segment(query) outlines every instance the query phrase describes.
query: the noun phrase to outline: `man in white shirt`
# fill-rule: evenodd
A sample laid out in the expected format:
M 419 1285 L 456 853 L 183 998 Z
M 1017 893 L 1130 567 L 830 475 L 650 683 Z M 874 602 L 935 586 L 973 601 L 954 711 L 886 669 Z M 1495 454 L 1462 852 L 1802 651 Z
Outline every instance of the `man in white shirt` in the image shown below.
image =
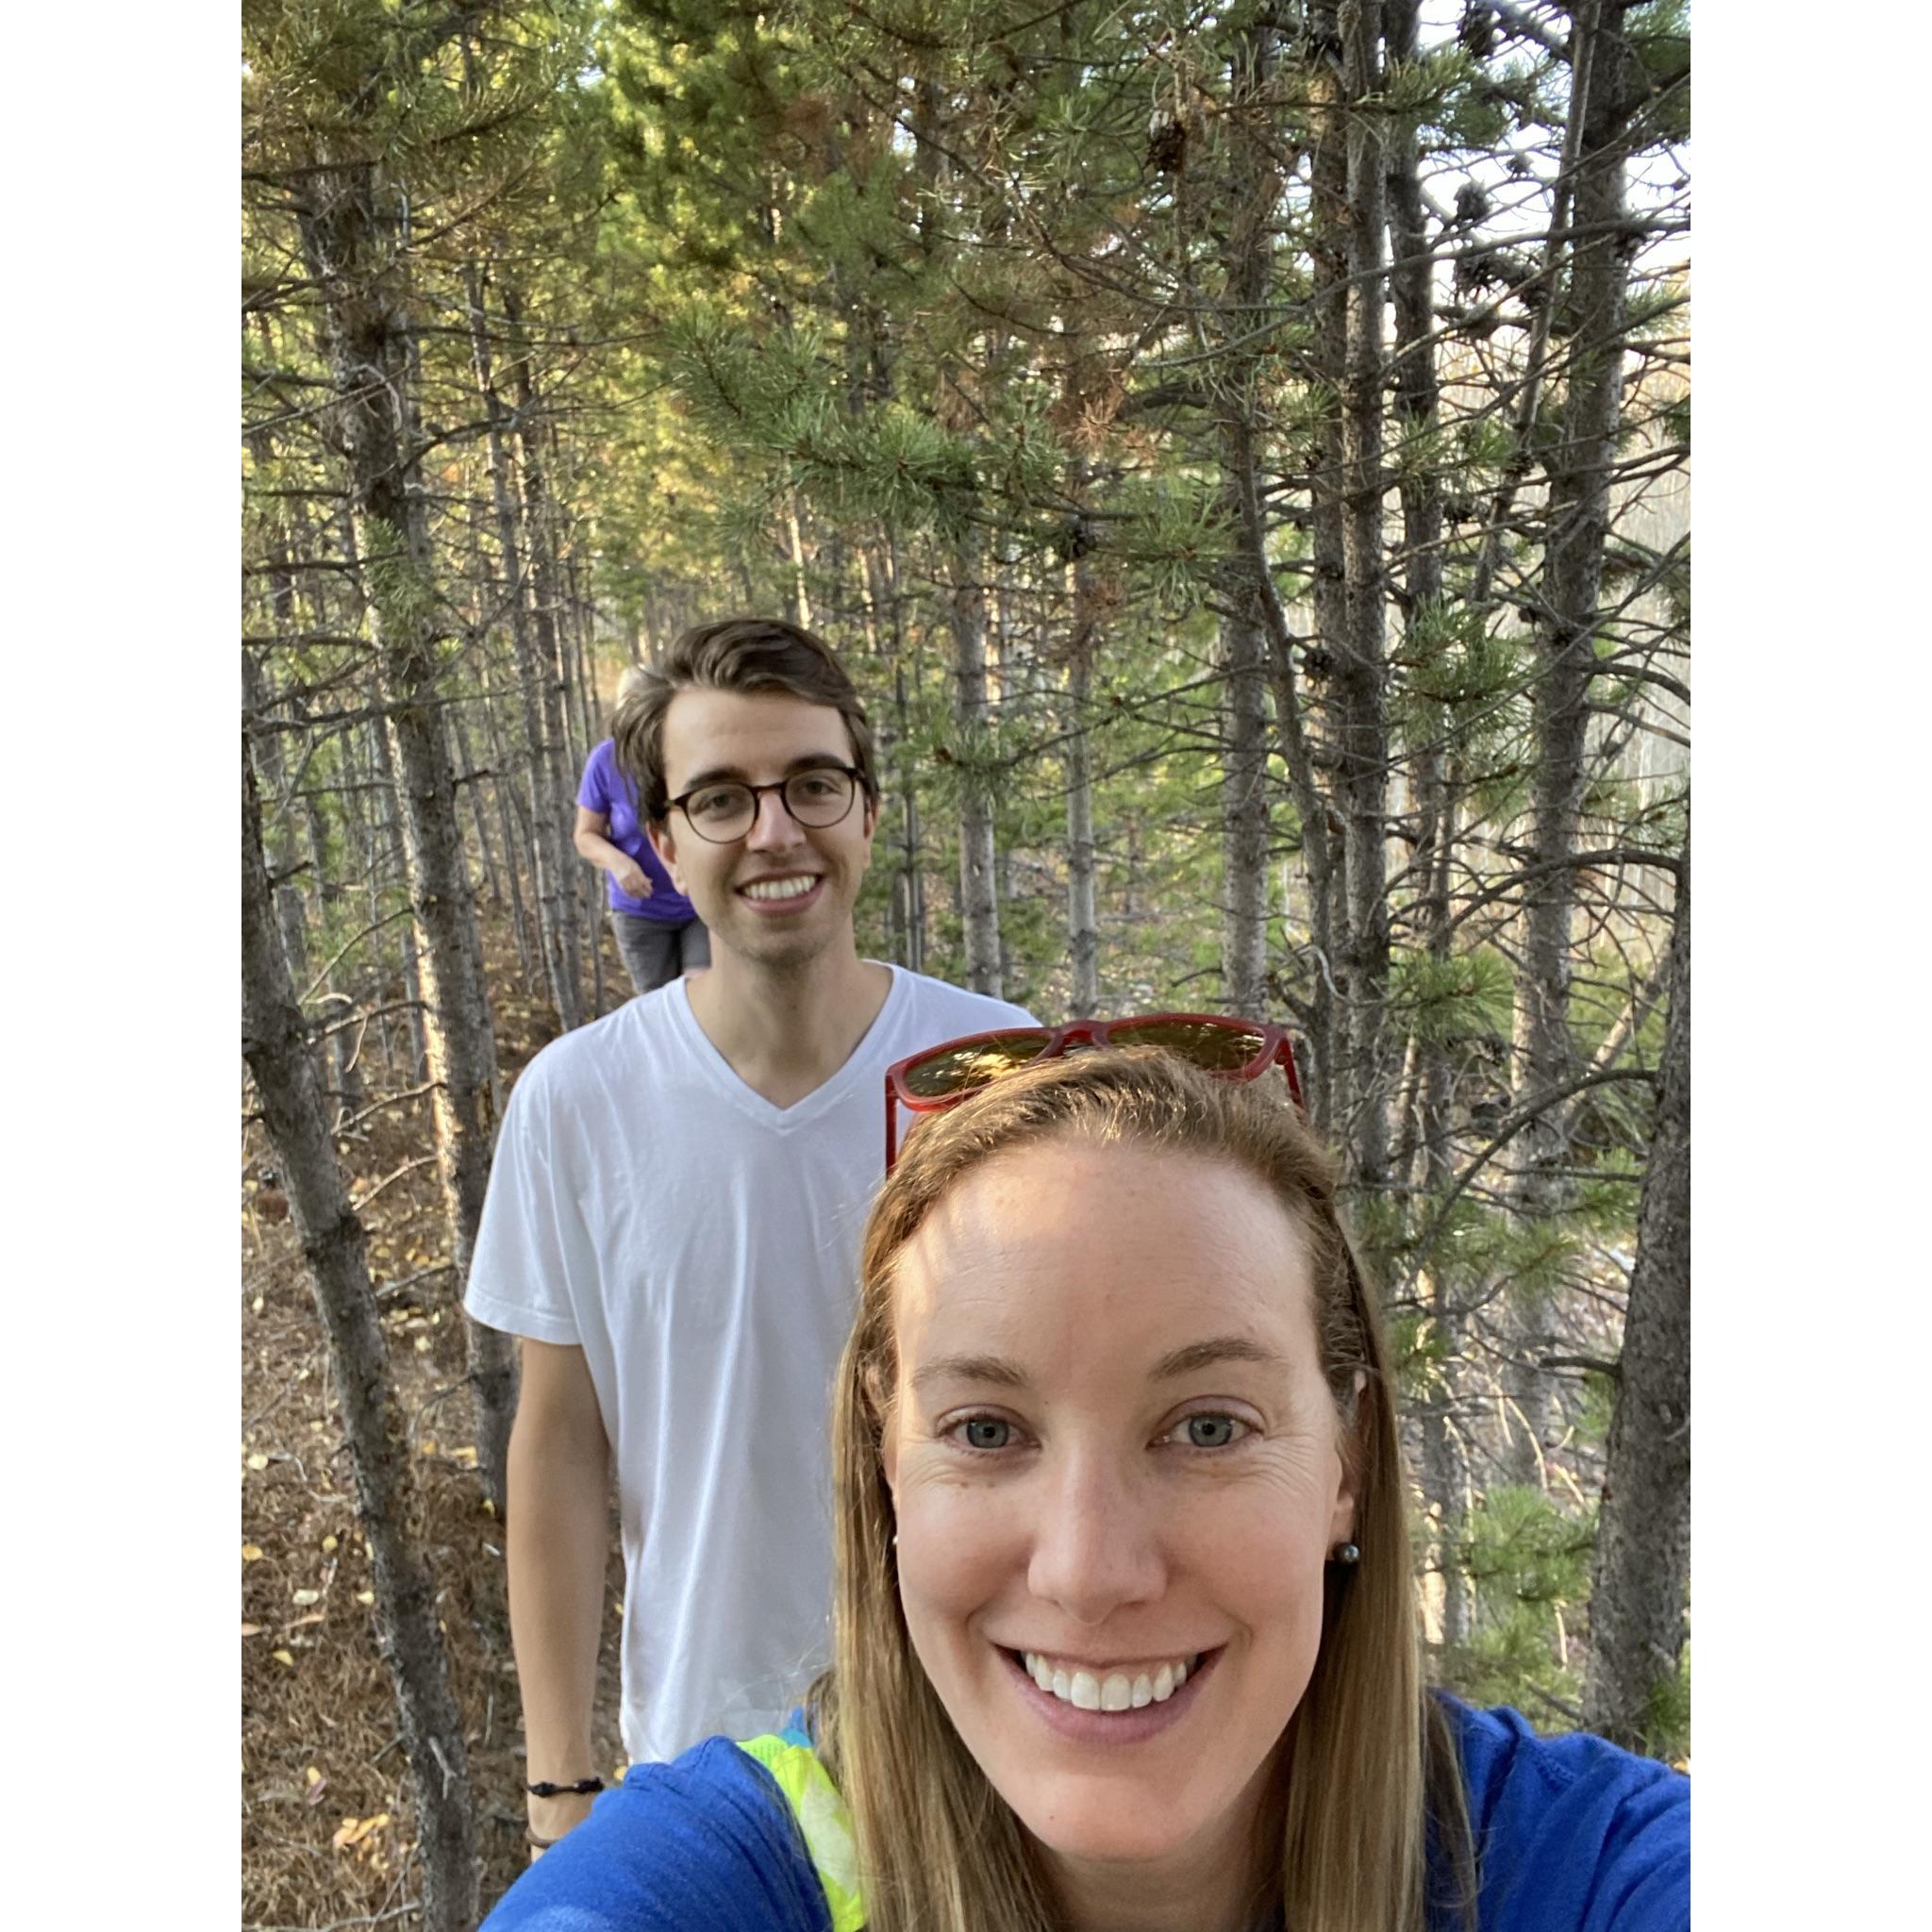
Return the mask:
M 777 1730 L 828 1648 L 830 1559 L 827 1396 L 854 1303 L 858 1237 L 883 1165 L 883 1069 L 926 1044 L 1031 1020 L 1021 1008 L 858 957 L 852 917 L 879 811 L 873 741 L 857 691 L 826 644 L 789 623 L 741 619 L 687 631 L 658 674 L 621 706 L 612 733 L 660 857 L 711 934 L 711 970 L 660 988 L 544 1048 L 516 1083 L 500 1136 L 465 1305 L 478 1320 L 524 1337 L 521 1400 L 509 1448 L 507 1535 L 509 1605 L 531 1784 L 592 1783 L 591 1723 L 613 1451 L 624 1551 L 623 1740 L 632 1760 L 670 1759 L 704 1736 Z M 587 1815 L 590 1794 L 531 1795 L 530 1838 L 540 1851 Z

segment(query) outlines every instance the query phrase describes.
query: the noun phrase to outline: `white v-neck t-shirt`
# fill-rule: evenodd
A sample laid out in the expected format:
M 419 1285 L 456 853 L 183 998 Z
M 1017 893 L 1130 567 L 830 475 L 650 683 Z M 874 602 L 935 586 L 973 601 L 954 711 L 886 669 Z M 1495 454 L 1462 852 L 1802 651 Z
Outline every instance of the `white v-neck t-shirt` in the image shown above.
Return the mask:
M 545 1046 L 517 1080 L 502 1124 L 464 1305 L 479 1322 L 524 1337 L 582 1346 L 614 1457 L 625 1569 L 622 1659 L 624 1743 L 632 1761 L 669 1760 L 708 1735 L 746 1737 L 778 1729 L 829 1653 L 830 1560 L 829 1400 L 832 1377 L 855 1311 L 858 1246 L 871 1198 L 883 1174 L 885 1068 L 920 1048 L 970 1033 L 1033 1022 L 1022 1008 L 896 968 L 886 1004 L 843 1067 L 797 1105 L 780 1109 L 742 1082 L 698 1025 L 681 978 Z

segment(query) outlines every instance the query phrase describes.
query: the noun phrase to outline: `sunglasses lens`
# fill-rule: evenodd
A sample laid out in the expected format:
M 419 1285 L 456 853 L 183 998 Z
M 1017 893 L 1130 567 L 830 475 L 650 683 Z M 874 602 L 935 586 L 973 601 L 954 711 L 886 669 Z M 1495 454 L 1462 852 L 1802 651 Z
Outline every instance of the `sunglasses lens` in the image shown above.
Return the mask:
M 944 1098 L 980 1088 L 1039 1058 L 1050 1037 L 1041 1029 L 996 1036 L 919 1060 L 905 1071 L 906 1089 L 920 1099 Z
M 1262 1051 L 1265 1036 L 1251 1028 L 1186 1021 L 1158 1020 L 1146 1023 L 1118 1022 L 1110 1027 L 1110 1038 L 1115 1045 L 1136 1044 L 1162 1048 L 1209 1072 L 1223 1073 L 1238 1071 L 1253 1062 Z

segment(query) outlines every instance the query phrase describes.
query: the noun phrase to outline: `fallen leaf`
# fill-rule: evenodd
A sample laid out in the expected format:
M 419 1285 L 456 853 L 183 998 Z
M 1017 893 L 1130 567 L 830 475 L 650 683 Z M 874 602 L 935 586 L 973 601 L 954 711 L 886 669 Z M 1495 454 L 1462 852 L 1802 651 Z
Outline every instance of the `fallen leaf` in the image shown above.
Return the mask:
M 244 1543 L 242 1547 L 242 1560 L 245 1563 L 251 1563 L 261 1559 L 265 1554 L 260 1547 L 252 1543 Z
M 331 1553 L 338 1547 L 339 1540 L 334 1534 L 326 1535 L 322 1541 L 321 1548 L 324 1553 Z
M 252 1305 L 252 1311 L 258 1315 L 263 1312 L 264 1307 L 264 1297 L 258 1294 L 254 1299 Z
M 448 1452 L 452 1459 L 468 1467 L 475 1467 L 477 1459 L 477 1449 L 473 1445 L 466 1445 L 454 1448 Z
M 427 1353 L 431 1345 L 430 1338 L 425 1335 L 420 1335 L 415 1338 L 414 1347 L 416 1353 Z
M 305 1768 L 305 1777 L 308 1784 L 312 1787 L 324 1782 L 324 1775 L 318 1767 L 311 1765 Z
M 291 1630 L 310 1625 L 323 1624 L 325 1620 L 324 1613 L 317 1611 L 313 1611 L 293 1620 L 284 1627 Z
M 308 1607 L 321 1601 L 321 1591 L 311 1589 L 298 1589 L 292 1592 L 292 1602 L 299 1607 Z
M 275 1659 L 289 1667 L 293 1667 L 294 1659 L 291 1652 L 285 1649 L 278 1649 L 272 1653 Z
M 241 1634 L 244 1639 L 260 1633 L 262 1626 L 255 1624 L 243 1623 L 241 1627 Z
M 357 1593 L 356 1602 L 366 1606 L 375 1604 L 375 1596 L 373 1591 L 364 1591 Z
M 341 1828 L 332 1836 L 331 1844 L 337 1850 L 352 1848 L 391 1822 L 391 1814 L 384 1812 L 362 1820 L 345 1816 Z
M 249 1456 L 246 1460 L 246 1466 L 251 1471 L 258 1472 L 264 1471 L 268 1466 L 268 1457 L 264 1454 L 257 1453 Z
M 420 1448 L 420 1454 L 425 1457 L 436 1456 L 438 1449 L 438 1445 L 435 1440 L 425 1438 L 421 1443 Z

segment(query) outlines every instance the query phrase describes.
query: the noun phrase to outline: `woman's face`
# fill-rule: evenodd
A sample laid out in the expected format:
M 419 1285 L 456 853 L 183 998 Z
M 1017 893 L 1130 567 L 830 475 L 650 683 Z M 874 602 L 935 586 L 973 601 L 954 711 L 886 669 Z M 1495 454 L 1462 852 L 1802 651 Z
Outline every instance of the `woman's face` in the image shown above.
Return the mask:
M 968 1749 L 1034 1838 L 1073 1867 L 1241 1855 L 1274 1749 L 1308 1682 L 1320 1645 L 1324 1560 L 1354 1524 L 1337 1412 L 1320 1371 L 1305 1240 L 1286 1210 L 1254 1178 L 1221 1161 L 1069 1139 L 1020 1149 L 983 1165 L 939 1203 L 899 1260 L 895 1314 L 900 1374 L 883 1458 L 895 1501 L 901 1596 L 916 1653 Z

